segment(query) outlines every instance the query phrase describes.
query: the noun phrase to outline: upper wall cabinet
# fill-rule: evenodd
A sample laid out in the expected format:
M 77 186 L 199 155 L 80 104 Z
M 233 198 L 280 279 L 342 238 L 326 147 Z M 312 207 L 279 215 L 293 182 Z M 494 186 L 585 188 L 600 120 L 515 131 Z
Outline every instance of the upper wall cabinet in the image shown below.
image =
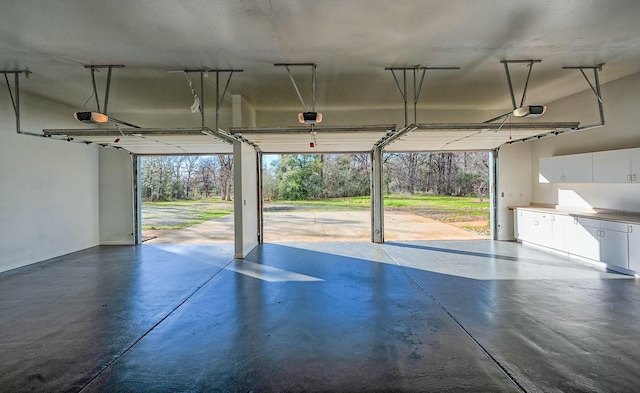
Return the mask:
M 627 149 L 570 155 L 540 158 L 539 165 L 539 183 L 640 183 L 640 148 Z
M 621 150 L 607 151 L 593 153 L 593 183 L 631 183 L 640 182 L 640 177 L 636 175 L 640 173 L 640 149 L 625 149 Z
M 593 174 L 593 153 L 585 153 L 581 154 L 540 158 L 539 165 L 539 183 L 545 183 L 565 182 L 570 183 L 588 183 L 592 182 Z

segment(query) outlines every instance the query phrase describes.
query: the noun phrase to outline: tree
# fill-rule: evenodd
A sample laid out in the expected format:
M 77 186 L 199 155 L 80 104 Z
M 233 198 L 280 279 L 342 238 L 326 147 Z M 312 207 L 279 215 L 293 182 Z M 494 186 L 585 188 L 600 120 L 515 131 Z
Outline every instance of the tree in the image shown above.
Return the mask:
M 277 174 L 278 186 L 278 196 L 283 199 L 290 200 L 297 200 L 316 199 L 323 196 L 324 188 L 324 184 L 321 173 L 322 169 L 322 163 L 318 155 L 283 155 L 280 161 Z
M 196 171 L 200 161 L 200 157 L 196 156 L 187 156 L 183 162 L 184 166 L 184 174 L 183 179 L 184 183 L 185 195 L 186 199 L 189 199 L 191 190 L 193 186 L 193 182 L 195 175 Z
M 232 188 L 233 172 L 233 155 L 217 155 L 220 167 L 220 180 L 221 192 L 222 200 L 230 201 L 231 199 Z

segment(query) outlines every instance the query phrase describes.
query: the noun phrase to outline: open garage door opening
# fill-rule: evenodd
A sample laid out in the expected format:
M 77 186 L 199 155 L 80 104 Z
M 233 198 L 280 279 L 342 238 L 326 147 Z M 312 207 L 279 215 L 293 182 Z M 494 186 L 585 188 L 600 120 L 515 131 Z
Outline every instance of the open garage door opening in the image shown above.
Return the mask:
M 385 153 L 383 167 L 384 221 L 385 241 L 428 240 L 459 240 L 488 239 L 490 235 L 490 152 L 431 152 L 413 153 Z
M 139 156 L 138 190 L 142 213 L 138 215 L 142 232 L 142 241 L 146 243 L 230 243 L 234 242 L 233 195 L 233 156 L 229 154 L 213 155 L 165 156 Z
M 265 155 L 262 160 L 263 172 L 263 241 L 268 242 L 310 242 L 333 241 L 369 241 L 371 236 L 370 154 L 361 153 L 357 154 L 305 154 Z

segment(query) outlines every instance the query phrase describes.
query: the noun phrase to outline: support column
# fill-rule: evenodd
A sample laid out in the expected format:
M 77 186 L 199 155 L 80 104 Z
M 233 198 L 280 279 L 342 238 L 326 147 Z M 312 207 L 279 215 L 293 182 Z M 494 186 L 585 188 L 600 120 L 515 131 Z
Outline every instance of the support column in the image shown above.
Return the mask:
M 492 240 L 498 240 L 498 230 L 499 226 L 498 221 L 498 201 L 497 196 L 498 186 L 497 182 L 498 176 L 498 150 L 496 149 L 489 153 L 489 183 L 490 217 L 490 232 Z
M 382 148 L 376 147 L 371 153 L 371 198 L 372 220 L 372 228 L 371 232 L 372 236 L 372 242 L 377 243 L 384 243 L 384 217 L 383 194 L 383 157 Z
M 259 208 L 258 198 L 259 194 L 258 189 L 258 174 L 256 170 L 258 163 L 258 154 L 254 148 L 246 143 L 235 141 L 234 146 L 234 209 L 235 243 L 235 258 L 242 259 L 259 244 L 258 208 Z

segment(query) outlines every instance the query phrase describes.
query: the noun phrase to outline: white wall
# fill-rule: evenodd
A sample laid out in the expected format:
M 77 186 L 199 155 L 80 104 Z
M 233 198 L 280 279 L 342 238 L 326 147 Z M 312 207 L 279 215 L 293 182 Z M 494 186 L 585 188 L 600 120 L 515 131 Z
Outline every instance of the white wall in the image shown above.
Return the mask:
M 103 148 L 99 152 L 99 212 L 100 244 L 105 245 L 129 245 L 134 244 L 134 218 L 133 163 L 128 151 Z
M 627 148 L 640 146 L 640 72 L 602 85 L 602 93 L 606 123 L 604 127 L 546 138 L 531 142 L 532 194 L 532 202 L 547 204 L 621 210 L 640 211 L 640 184 L 602 184 L 538 183 L 538 162 L 541 157 Z M 569 121 L 578 120 L 584 125 L 599 122 L 598 111 L 593 93 L 589 90 L 576 95 L 548 104 L 548 111 L 543 121 L 565 120 Z
M 98 147 L 16 134 L 14 113 L 5 84 L 0 87 L 0 272 L 94 246 L 99 245 L 98 166 Z M 43 128 L 69 128 L 78 126 L 72 116 L 74 109 L 22 93 L 21 97 L 22 117 L 22 130 L 39 134 Z
M 497 219 L 497 240 L 514 240 L 514 233 L 512 211 L 508 209 L 511 206 L 522 206 L 529 205 L 531 201 L 531 178 L 532 174 L 531 165 L 531 143 L 517 143 L 519 144 L 506 145 L 499 149 L 497 160 L 497 195 L 496 199 Z
M 254 108 L 240 95 L 232 95 L 232 104 L 233 108 L 232 112 L 233 120 L 233 127 L 256 127 L 256 112 Z

